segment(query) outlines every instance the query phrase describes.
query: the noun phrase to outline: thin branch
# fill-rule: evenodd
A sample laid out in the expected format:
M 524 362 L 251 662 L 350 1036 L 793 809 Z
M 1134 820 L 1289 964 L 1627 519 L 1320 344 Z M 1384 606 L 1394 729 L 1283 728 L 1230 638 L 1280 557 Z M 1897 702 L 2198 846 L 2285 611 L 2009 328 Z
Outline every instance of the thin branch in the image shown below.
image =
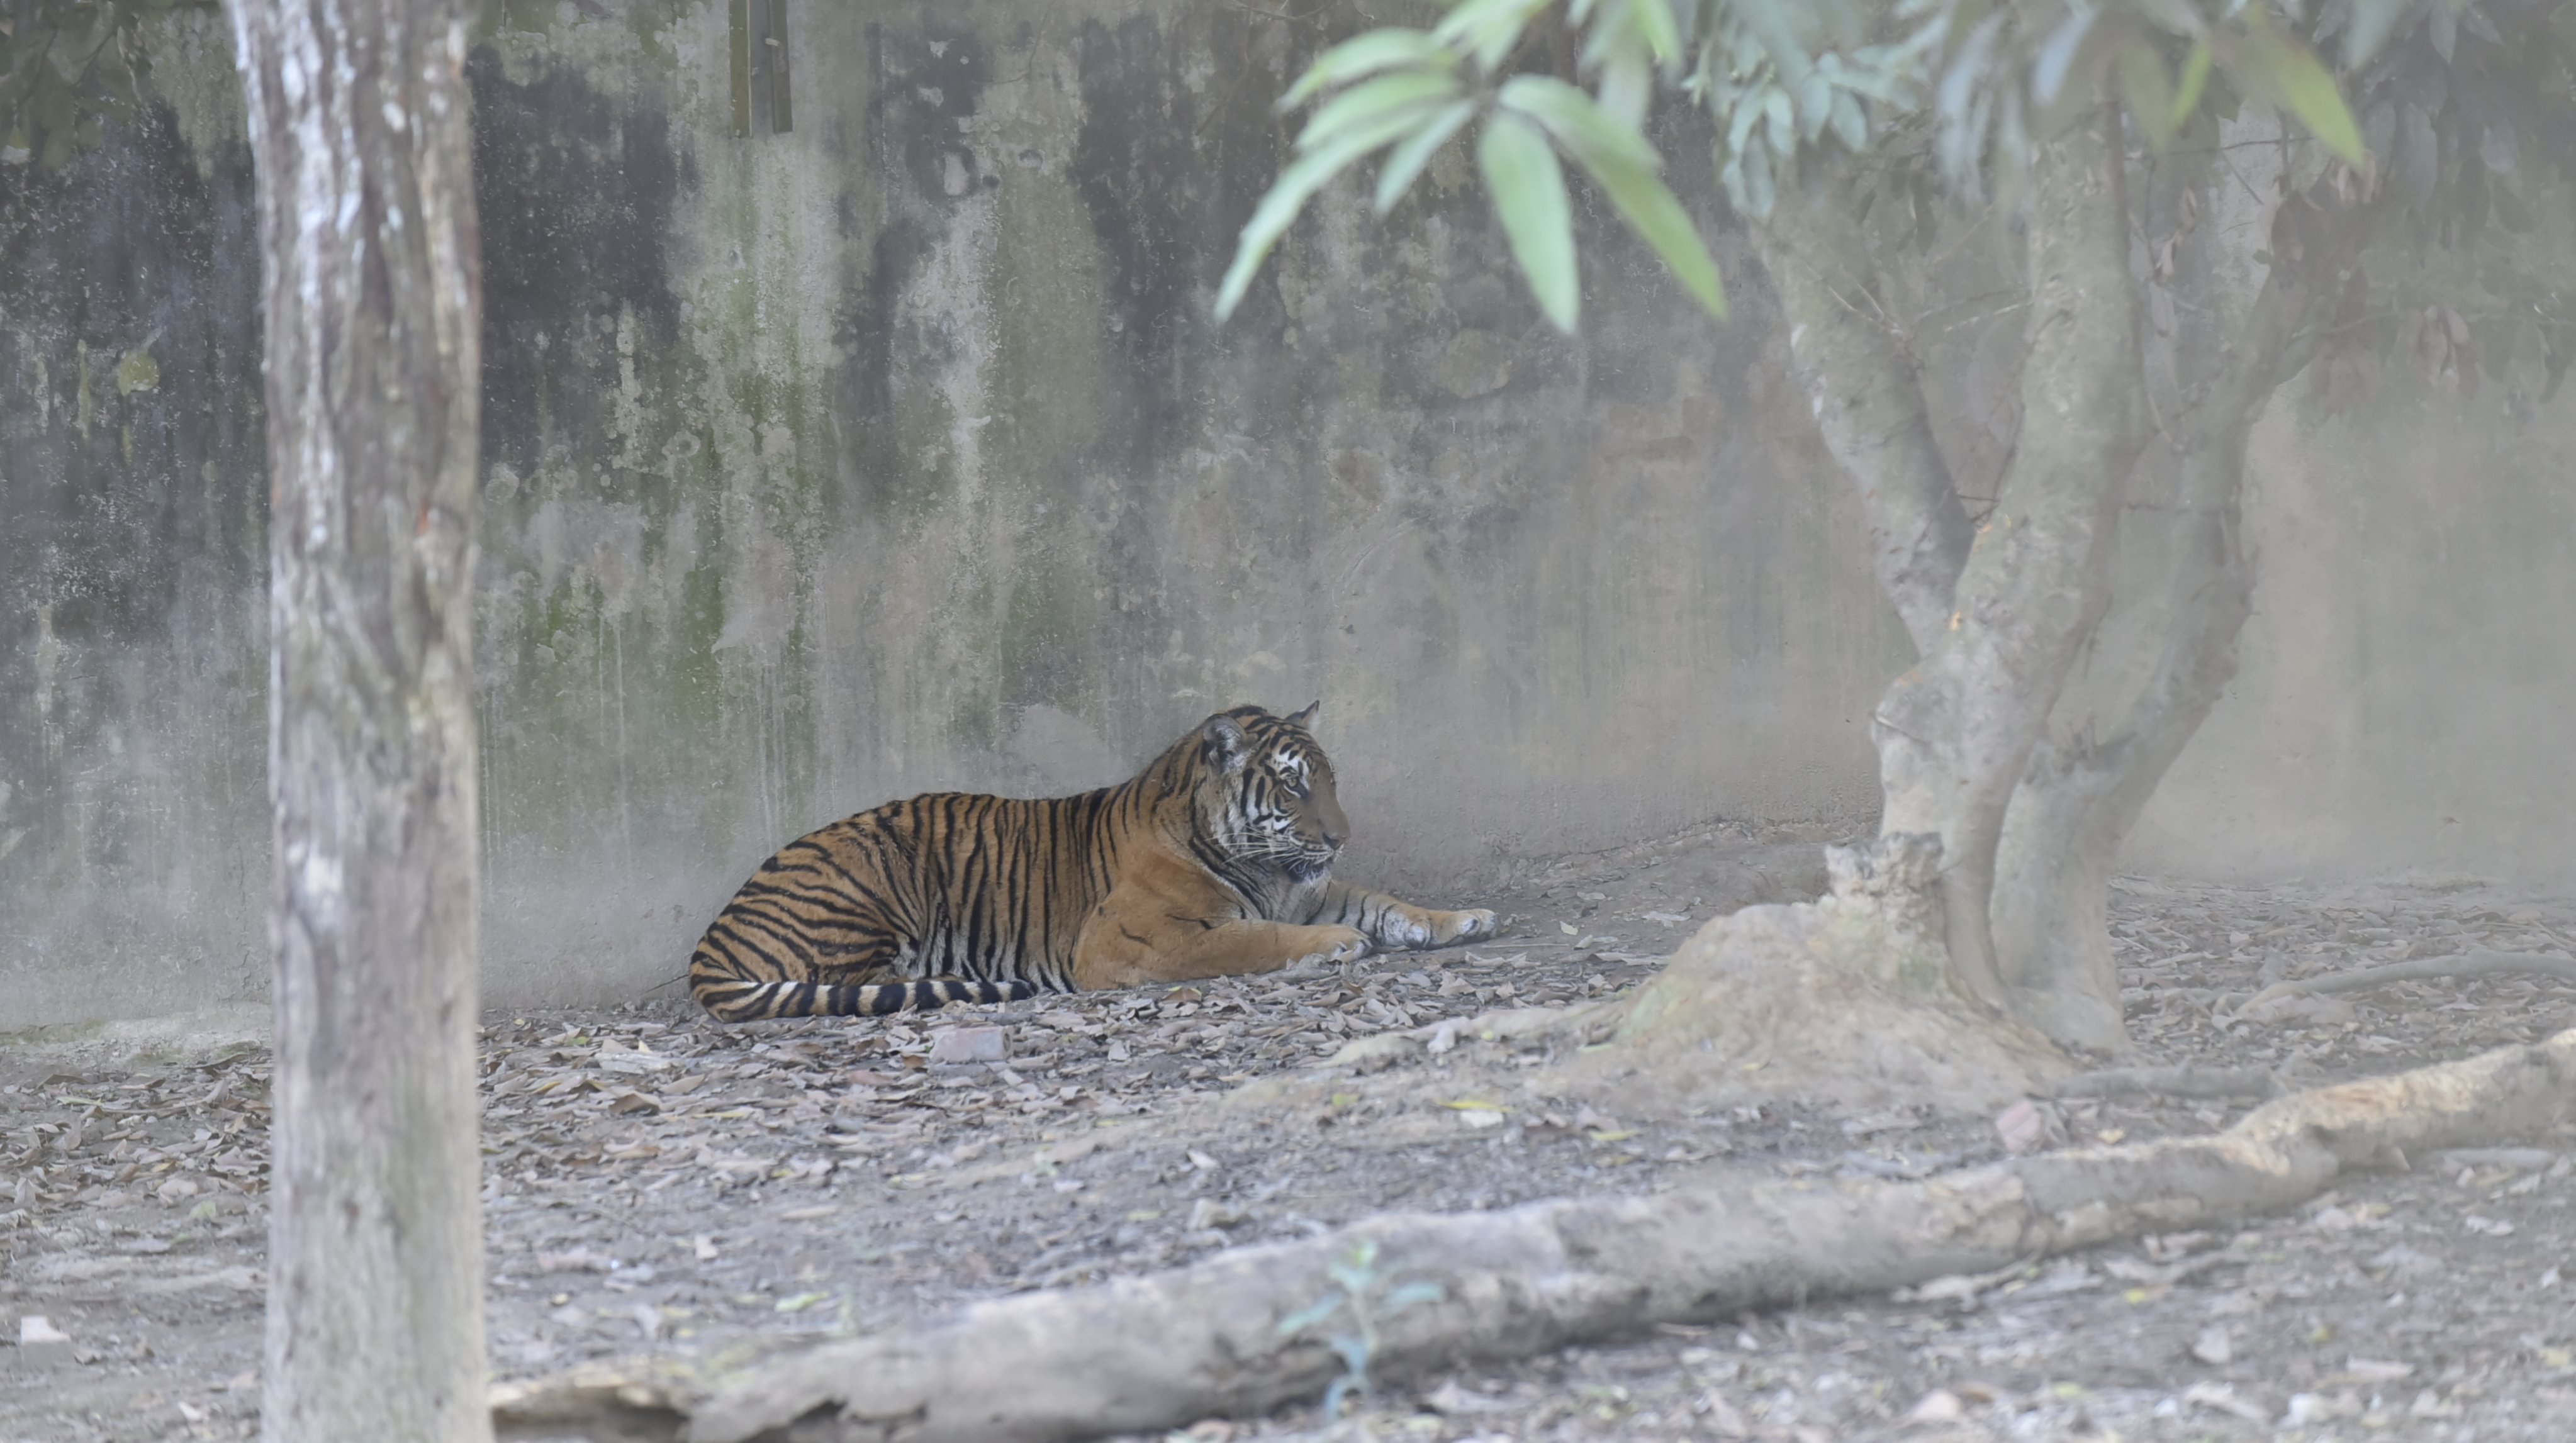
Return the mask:
M 2479 978 L 2512 975 L 2539 975 L 2576 983 L 2576 957 L 2475 949 L 2465 954 L 2417 959 L 2275 984 L 2255 994 L 2236 1014 L 2241 1015 L 2258 1005 L 2297 997 L 2365 990 L 2400 981 Z
M 2187 1063 L 2174 1066 L 2108 1069 L 2071 1076 L 2056 1085 L 2052 1095 L 2059 1099 L 2106 1098 L 2143 1094 L 2189 1098 L 2272 1097 L 2288 1091 L 2277 1073 L 2261 1067 L 2210 1068 Z

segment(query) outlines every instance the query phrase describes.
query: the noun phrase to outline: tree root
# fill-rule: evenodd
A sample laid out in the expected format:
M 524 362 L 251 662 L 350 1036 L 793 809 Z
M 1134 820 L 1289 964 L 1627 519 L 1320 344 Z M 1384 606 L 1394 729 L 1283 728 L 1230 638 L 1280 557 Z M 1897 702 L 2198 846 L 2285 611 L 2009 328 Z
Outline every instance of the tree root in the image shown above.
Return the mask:
M 2576 983 L 2576 958 L 2532 953 L 2510 953 L 2486 949 L 2473 949 L 2462 955 L 2417 959 L 2322 976 L 2278 983 L 2261 990 L 2236 1011 L 2241 1017 L 2257 1006 L 2296 997 L 2363 990 L 2398 981 L 2468 978 L 2507 975 L 2544 975 Z
M 1350 1328 L 1345 1315 L 1283 1329 L 1283 1321 L 1347 1290 L 1327 1270 L 1357 1268 L 1367 1297 L 1437 1294 L 1417 1307 L 1379 1309 L 1369 1364 L 1384 1379 L 1465 1359 L 1524 1356 L 1665 1321 L 1702 1320 L 1831 1294 L 1876 1293 L 2156 1231 L 2199 1227 L 2304 1201 L 2347 1170 L 2404 1165 L 2406 1154 L 2494 1144 L 2576 1120 L 2576 1030 L 2543 1043 L 2276 1099 L 2217 1135 L 2039 1154 L 1915 1182 L 1707 1184 L 1645 1197 L 1549 1201 L 1482 1215 L 1383 1215 L 1314 1239 L 1235 1250 L 1194 1266 L 1077 1290 L 1034 1293 L 980 1304 L 942 1327 L 845 1342 L 690 1379 L 651 1368 L 584 1372 L 500 1391 L 494 1416 L 501 1438 L 591 1436 L 721 1443 L 784 1440 L 1053 1440 L 1181 1425 L 1209 1415 L 1250 1415 L 1320 1391 L 1343 1370 L 1332 1343 Z

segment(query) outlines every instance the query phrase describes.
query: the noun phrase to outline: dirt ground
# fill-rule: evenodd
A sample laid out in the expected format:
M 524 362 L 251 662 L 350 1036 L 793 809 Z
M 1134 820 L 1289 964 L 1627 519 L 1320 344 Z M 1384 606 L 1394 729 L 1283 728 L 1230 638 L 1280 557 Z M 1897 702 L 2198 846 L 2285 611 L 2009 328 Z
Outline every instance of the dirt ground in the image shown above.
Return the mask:
M 1497 946 L 1372 958 L 1331 972 L 1062 998 L 949 1016 L 718 1027 L 674 997 L 616 1009 L 487 1018 L 485 1139 L 492 1359 L 504 1380 L 646 1351 L 736 1356 L 941 1317 L 971 1300 L 1161 1268 L 1234 1244 L 1311 1234 L 1383 1209 L 1490 1209 L 1553 1195 L 1660 1190 L 1719 1169 L 1770 1176 L 1918 1176 L 2002 1154 L 1988 1121 L 1746 1108 L 1665 1124 L 1453 1094 L 1438 1055 L 1412 1061 L 1407 1102 L 1335 1100 L 1292 1116 L 1242 1103 L 1244 1083 L 1315 1071 L 1352 1039 L 1493 1010 L 1599 998 L 1636 985 L 1701 921 L 1748 902 L 1808 898 L 1823 888 L 1815 839 L 1709 826 L 1650 845 L 1500 873 L 1479 893 L 1417 901 L 1495 907 L 1521 920 Z M 1728 1319 L 1523 1362 L 1382 1382 L 1332 1421 L 1314 1404 L 1175 1438 L 1979 1440 L 2566 1440 L 2576 1433 L 2575 1137 L 2424 1159 L 2233 1232 L 2160 1237 L 2007 1273 Z M 0 1327 L 0 1440 L 239 1438 L 256 1434 L 266 1057 L 251 1021 L 233 1031 L 124 1029 L 0 1039 L 0 1323 L 40 1315 L 64 1340 L 22 1347 Z M 2445 1060 L 2576 1026 L 2576 988 L 2539 980 L 2407 983 L 2238 1018 L 2233 1010 L 2265 982 L 2475 947 L 2567 952 L 2576 933 L 2576 900 L 2458 879 L 2329 888 L 2188 886 L 2124 879 L 2114 903 L 2130 1024 L 2146 1061 L 2266 1065 L 2300 1086 Z M 2115 1141 L 2219 1129 L 2252 1105 L 2146 1100 L 2069 1105 L 2054 1119 L 2066 1139 Z M 948 1060 L 999 1041 L 1000 1060 Z

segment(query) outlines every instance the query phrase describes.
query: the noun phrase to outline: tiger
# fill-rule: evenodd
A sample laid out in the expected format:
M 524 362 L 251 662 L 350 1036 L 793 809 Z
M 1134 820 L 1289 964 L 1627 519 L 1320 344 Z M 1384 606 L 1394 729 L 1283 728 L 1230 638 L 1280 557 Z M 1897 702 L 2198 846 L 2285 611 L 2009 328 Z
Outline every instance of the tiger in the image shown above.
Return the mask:
M 1350 834 L 1330 763 L 1312 733 L 1320 701 L 1286 717 L 1249 704 L 1214 713 L 1124 784 L 1048 800 L 946 792 L 887 803 L 809 832 L 764 861 L 708 926 L 689 963 L 691 994 L 722 1022 L 931 1010 L 952 1002 L 1002 1002 L 1055 993 L 1171 983 L 1351 961 L 1381 949 L 1427 949 L 1493 936 L 1500 925 L 1493 910 L 1430 910 L 1336 880 L 1331 871 Z

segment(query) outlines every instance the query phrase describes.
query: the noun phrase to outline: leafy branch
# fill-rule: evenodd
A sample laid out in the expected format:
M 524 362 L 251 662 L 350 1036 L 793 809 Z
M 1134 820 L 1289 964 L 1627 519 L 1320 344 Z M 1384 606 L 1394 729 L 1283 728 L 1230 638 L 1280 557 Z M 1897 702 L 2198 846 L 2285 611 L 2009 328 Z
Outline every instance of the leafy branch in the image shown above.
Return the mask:
M 1678 74 L 1684 40 L 1671 0 L 1567 0 L 1567 23 L 1584 34 L 1576 69 L 1595 80 L 1592 94 L 1557 76 L 1506 72 L 1534 20 L 1556 0 L 1462 0 L 1430 31 L 1390 27 L 1369 32 L 1326 51 L 1280 100 L 1284 112 L 1330 92 L 1295 140 L 1296 154 L 1248 222 L 1216 303 L 1221 320 L 1236 308 L 1261 264 L 1310 198 L 1341 171 L 1383 150 L 1373 204 L 1381 216 L 1408 191 L 1437 152 L 1475 121 L 1477 163 L 1512 251 L 1541 309 L 1560 330 L 1573 331 L 1580 314 L 1570 201 L 1559 156 L 1569 157 L 1711 315 L 1725 315 L 1719 272 L 1690 217 L 1661 178 L 1662 159 L 1640 132 L 1658 74 Z
M 1279 100 L 1283 113 L 1314 104 L 1287 166 L 1247 222 L 1216 301 L 1220 320 L 1236 310 L 1263 262 L 1311 198 L 1341 173 L 1381 154 L 1372 201 L 1382 216 L 1408 192 L 1438 153 L 1473 129 L 1477 167 L 1513 257 L 1543 315 L 1569 334 L 1579 322 L 1579 287 L 1565 162 L 1569 160 L 1713 317 L 1726 314 L 1721 278 L 1695 224 L 1662 178 L 1663 160 L 1642 130 L 1659 89 L 1706 111 L 1716 124 L 1715 175 L 1738 212 L 1767 217 L 1783 186 L 1928 126 L 1933 167 L 1954 196 L 2016 195 L 2033 145 L 2103 98 L 2117 98 L 2146 144 L 2162 151 L 2200 114 L 2250 99 L 2293 116 L 2348 168 L 2368 164 L 2364 140 L 2331 69 L 2296 31 L 2295 10 L 2256 0 L 1893 0 L 1459 0 L 1434 27 L 1375 29 L 1325 51 Z M 2342 37 L 2347 66 L 2362 64 L 2415 13 L 2460 15 L 2474 0 L 2324 0 L 2310 38 Z M 1578 39 L 1570 78 L 1517 67 L 1527 41 L 1552 10 Z

